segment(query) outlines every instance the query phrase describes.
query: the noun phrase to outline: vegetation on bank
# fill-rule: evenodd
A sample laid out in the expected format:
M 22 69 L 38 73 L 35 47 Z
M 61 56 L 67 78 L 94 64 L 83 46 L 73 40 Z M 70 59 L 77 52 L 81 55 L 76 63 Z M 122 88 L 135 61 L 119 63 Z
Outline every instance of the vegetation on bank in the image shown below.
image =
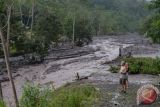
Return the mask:
M 26 85 L 23 90 L 22 96 L 20 102 L 20 106 L 23 107 L 92 107 L 95 102 L 98 98 L 99 93 L 93 86 L 89 85 L 73 85 L 62 87 L 54 91 L 49 89 L 41 89 L 40 87 L 31 85 Z
M 156 74 L 160 74 L 160 58 L 155 58 L 157 59 L 153 58 L 149 58 L 145 57 L 135 58 L 131 57 L 133 58 L 126 58 L 122 60 L 128 61 L 127 62 L 129 65 L 129 73 L 132 74 L 151 74 L 155 75 Z M 119 66 L 111 66 L 110 71 L 114 73 L 118 72 L 120 68 Z
M 68 42 L 74 42 L 74 45 L 82 46 L 92 41 L 92 35 L 100 35 L 109 34 L 130 32 L 134 32 L 138 31 L 140 22 L 149 12 L 144 8 L 148 1 L 142 0 L 122 0 L 124 1 L 116 0 L 15 0 L 14 2 L 9 0 L 0 0 L 0 25 L 3 34 L 9 47 L 11 55 L 17 55 L 21 54 L 34 53 L 42 55 L 46 54 L 51 47 L 57 47 L 59 43 Z M 4 55 L 0 46 L 0 56 Z

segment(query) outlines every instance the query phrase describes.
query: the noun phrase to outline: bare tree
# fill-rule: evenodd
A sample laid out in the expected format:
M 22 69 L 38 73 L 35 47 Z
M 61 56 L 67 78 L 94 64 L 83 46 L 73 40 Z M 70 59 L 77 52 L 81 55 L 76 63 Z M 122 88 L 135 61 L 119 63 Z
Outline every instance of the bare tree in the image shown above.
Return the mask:
M 5 41 L 2 30 L 0 27 L 0 36 L 3 48 L 5 59 L 7 69 L 8 75 L 11 85 L 13 92 L 15 102 L 16 106 L 17 107 L 19 107 L 18 100 L 15 87 L 12 75 L 10 68 L 9 57 L 9 56 L 6 45 L 5 46 Z
M 7 25 L 6 23 L 7 27 L 7 34 L 6 41 L 3 35 L 2 29 L 0 26 L 0 36 L 1 40 L 4 53 L 6 66 L 8 74 L 8 75 L 11 85 L 13 92 L 15 103 L 16 107 L 19 107 L 18 100 L 15 87 L 12 75 L 10 68 L 9 57 L 9 46 L 10 32 L 10 26 L 11 12 L 12 10 L 13 2 L 12 0 L 12 4 L 7 6 L 8 7 L 7 12 Z M 2 92 L 0 92 L 1 96 L 2 98 Z

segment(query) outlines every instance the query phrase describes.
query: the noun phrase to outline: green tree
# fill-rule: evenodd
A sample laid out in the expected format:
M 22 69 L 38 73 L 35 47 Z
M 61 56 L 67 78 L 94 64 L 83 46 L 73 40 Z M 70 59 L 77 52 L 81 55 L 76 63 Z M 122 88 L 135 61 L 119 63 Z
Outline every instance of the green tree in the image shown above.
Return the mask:
M 155 10 L 152 16 L 148 18 L 144 25 L 144 29 L 143 30 L 145 31 L 147 36 L 150 37 L 152 37 L 150 38 L 154 41 L 152 42 L 160 43 L 160 0 L 152 0 L 149 5 L 149 8 Z

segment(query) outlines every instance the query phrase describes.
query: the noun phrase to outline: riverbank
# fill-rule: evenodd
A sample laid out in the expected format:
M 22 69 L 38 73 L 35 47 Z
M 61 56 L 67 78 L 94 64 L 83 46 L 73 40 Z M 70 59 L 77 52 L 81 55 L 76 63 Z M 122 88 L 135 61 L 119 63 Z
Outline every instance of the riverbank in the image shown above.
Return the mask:
M 119 56 L 119 47 L 122 46 L 123 50 L 127 49 L 127 51 L 123 51 L 123 55 L 130 51 L 130 47 L 134 47 L 138 47 L 140 51 L 137 51 L 137 48 L 132 48 L 132 53 L 135 54 L 134 52 L 141 53 L 142 43 L 144 47 L 145 45 L 144 53 L 150 54 L 152 53 L 150 52 L 155 53 L 159 51 L 159 48 L 156 48 L 156 44 L 147 45 L 148 40 L 137 34 L 128 34 L 130 35 L 110 36 L 96 37 L 93 39 L 93 43 L 89 45 L 82 48 L 82 49 L 83 49 L 87 50 L 87 54 L 81 56 L 77 56 L 73 58 L 69 58 L 53 60 L 48 60 L 43 63 L 44 64 L 32 65 L 28 65 L 20 67 L 16 69 L 11 70 L 16 72 L 12 74 L 14 75 L 19 75 L 14 78 L 15 84 L 19 98 L 20 98 L 22 91 L 25 82 L 30 82 L 35 84 L 39 84 L 43 86 L 45 86 L 51 83 L 53 83 L 55 87 L 56 88 L 60 87 L 68 83 L 75 82 L 77 78 L 76 75 L 78 73 L 80 77 L 87 77 L 89 81 L 91 81 L 99 83 L 98 81 L 105 82 L 108 84 L 118 84 L 119 75 L 118 74 L 114 74 L 109 71 L 109 65 L 105 62 L 109 62 L 112 61 Z M 158 76 L 146 75 L 132 75 L 129 79 L 130 83 L 134 83 L 138 85 L 144 83 L 152 83 L 158 79 L 159 78 Z M 13 98 L 11 88 L 9 82 L 3 82 L 2 85 L 4 97 L 5 101 L 10 105 L 14 105 L 13 100 Z M 63 51 L 62 51 L 58 53 L 64 54 Z M 107 89 L 109 85 L 104 85 L 106 86 L 106 90 Z M 90 51 L 90 49 L 94 50 L 95 51 Z M 81 49 L 81 48 L 77 49 L 80 51 Z M 70 53 L 68 50 L 66 53 Z M 50 56 L 52 57 L 52 53 Z M 143 39 L 143 44 L 142 42 Z
M 100 91 L 100 94 L 99 103 L 96 103 L 94 107 L 159 107 L 160 103 L 160 98 L 158 98 L 154 104 L 146 106 L 147 105 L 137 105 L 136 99 L 137 97 L 137 92 L 140 87 L 144 85 L 145 84 L 129 83 L 129 87 L 127 91 L 127 93 L 124 93 L 120 92 L 120 85 L 116 83 L 113 83 L 115 84 L 106 81 L 98 80 L 95 81 L 91 80 L 93 81 L 87 80 L 82 80 L 84 81 L 80 81 L 72 84 L 79 84 L 77 85 L 84 84 L 88 84 L 92 85 L 96 87 L 96 89 Z M 160 89 L 160 87 L 156 87 L 159 89 Z

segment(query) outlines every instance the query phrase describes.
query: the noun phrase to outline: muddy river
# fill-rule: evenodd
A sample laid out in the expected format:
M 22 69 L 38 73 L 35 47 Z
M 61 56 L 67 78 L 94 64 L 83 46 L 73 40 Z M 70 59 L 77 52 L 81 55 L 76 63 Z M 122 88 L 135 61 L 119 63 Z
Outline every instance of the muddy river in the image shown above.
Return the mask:
M 159 45 L 154 44 L 150 44 L 148 39 L 146 39 L 141 36 L 137 34 L 126 34 L 128 35 L 112 36 L 95 37 L 90 45 L 78 49 L 78 50 L 82 50 L 84 49 L 90 51 L 90 49 L 95 50 L 87 54 L 76 57 L 57 60 L 48 60 L 43 63 L 44 64 L 34 65 L 28 65 L 21 67 L 17 68 L 15 73 L 12 75 L 16 75 L 18 74 L 14 80 L 17 91 L 17 93 L 20 99 L 23 87 L 26 82 L 30 82 L 35 84 L 46 85 L 52 81 L 54 82 L 54 86 L 57 88 L 66 84 L 67 83 L 74 82 L 76 79 L 77 72 L 78 73 L 80 77 L 88 77 L 88 80 L 95 81 L 101 81 L 106 82 L 109 84 L 117 84 L 118 82 L 119 75 L 110 73 L 109 69 L 109 65 L 105 64 L 103 64 L 107 61 L 111 61 L 118 57 L 119 53 L 119 48 L 121 47 L 132 52 L 134 56 L 141 56 L 145 55 L 147 57 L 154 57 L 159 56 L 160 50 Z M 128 80 L 132 83 L 139 84 L 152 83 L 156 81 L 160 77 L 156 76 L 149 75 L 145 75 L 139 74 L 141 75 L 130 75 Z M 8 107 L 14 107 L 13 98 L 11 88 L 9 82 L 2 82 L 3 94 L 6 102 L 8 102 Z

